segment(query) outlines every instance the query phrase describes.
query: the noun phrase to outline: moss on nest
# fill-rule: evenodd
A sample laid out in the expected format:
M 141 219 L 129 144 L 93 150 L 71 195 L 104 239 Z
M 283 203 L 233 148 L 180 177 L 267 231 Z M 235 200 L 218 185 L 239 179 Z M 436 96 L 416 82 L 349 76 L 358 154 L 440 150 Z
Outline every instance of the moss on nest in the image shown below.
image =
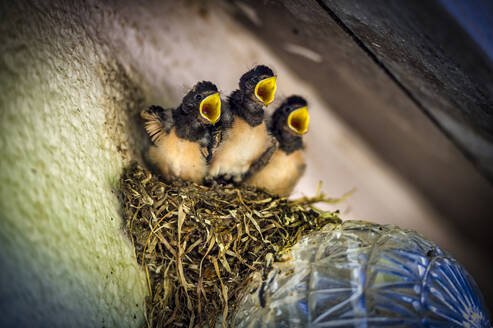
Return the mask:
M 146 271 L 149 295 L 146 301 L 146 318 L 148 327 L 199 327 L 207 325 L 214 327 L 217 319 L 223 315 L 223 327 L 233 314 L 246 289 L 252 274 L 256 272 L 264 276 L 272 261 L 286 261 L 286 252 L 304 235 L 311 231 L 320 230 L 325 224 L 339 222 L 338 212 L 326 212 L 316 209 L 313 204 L 319 202 L 335 202 L 339 199 L 330 199 L 319 193 L 316 197 L 291 201 L 248 186 L 228 186 L 214 185 L 209 187 L 179 180 L 167 183 L 160 180 L 149 171 L 135 162 L 125 170 L 120 182 L 125 226 L 134 246 L 137 261 Z

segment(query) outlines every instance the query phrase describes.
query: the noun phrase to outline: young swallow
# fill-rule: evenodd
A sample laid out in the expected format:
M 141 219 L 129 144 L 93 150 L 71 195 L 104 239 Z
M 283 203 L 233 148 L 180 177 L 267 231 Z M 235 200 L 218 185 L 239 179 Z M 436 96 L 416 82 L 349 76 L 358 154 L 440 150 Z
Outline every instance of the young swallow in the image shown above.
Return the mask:
M 233 92 L 228 99 L 228 105 L 224 117 L 215 129 L 215 139 L 219 139 L 217 148 L 213 152 L 208 176 L 213 179 L 240 182 L 252 163 L 273 145 L 273 138 L 269 135 L 264 118 L 264 106 L 268 105 L 274 100 L 276 89 L 276 77 L 270 68 L 260 65 L 245 73 L 241 78 L 239 84 L 239 89 Z
M 175 178 L 179 178 L 192 181 L 201 184 L 207 172 L 207 161 L 211 140 L 211 127 L 219 121 L 221 114 L 221 100 L 216 86 L 210 82 L 204 81 L 196 84 L 184 97 L 181 104 L 175 109 L 164 109 L 158 106 L 152 106 L 140 113 L 145 122 L 145 128 L 153 143 L 149 150 L 149 160 L 158 168 L 165 178 L 171 180 Z
M 273 194 L 284 196 L 289 195 L 304 172 L 306 166 L 304 161 L 302 136 L 308 131 L 309 123 L 309 116 L 306 102 L 302 97 L 296 96 L 291 96 L 278 108 L 277 108 L 272 116 L 269 126 L 270 133 L 276 138 L 278 146 L 276 150 L 271 154 L 266 154 L 255 162 L 250 169 L 246 178 L 245 183 L 265 190 Z

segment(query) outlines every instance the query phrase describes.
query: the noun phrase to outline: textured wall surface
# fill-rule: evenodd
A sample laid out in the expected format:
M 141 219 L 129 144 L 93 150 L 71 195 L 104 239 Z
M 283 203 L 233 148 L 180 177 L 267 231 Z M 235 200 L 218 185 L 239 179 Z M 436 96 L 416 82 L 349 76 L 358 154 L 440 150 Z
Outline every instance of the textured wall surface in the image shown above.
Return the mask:
M 1 80 L 0 146 L 2 157 L 0 164 L 0 241 L 2 270 L 0 284 L 0 326 L 81 327 L 135 326 L 143 320 L 142 302 L 146 291 L 143 274 L 135 262 L 131 246 L 121 230 L 119 211 L 120 205 L 115 193 L 120 172 L 126 158 L 135 157 L 128 149 L 133 149 L 128 124 L 129 114 L 142 106 L 142 91 L 137 87 L 83 19 L 89 19 L 96 11 L 85 6 L 48 8 L 19 4 L 17 8 L 2 8 L 2 47 L 0 63 Z
M 146 143 L 137 113 L 142 107 L 153 103 L 168 106 L 176 105 L 186 90 L 199 80 L 213 80 L 225 95 L 235 89 L 242 73 L 260 62 L 272 66 L 278 75 L 279 91 L 275 106 L 286 96 L 293 93 L 304 95 L 309 101 L 313 126 L 306 138 L 308 171 L 296 190 L 296 196 L 314 194 L 318 180 L 324 181 L 324 191 L 337 196 L 356 186 L 357 193 L 345 203 L 335 207 L 343 209 L 345 217 L 360 218 L 417 229 L 459 258 L 480 265 L 481 254 L 471 251 L 416 191 L 376 156 L 354 132 L 337 118 L 311 87 L 302 81 L 252 34 L 232 19 L 229 6 L 221 2 L 149 2 L 142 6 L 114 2 L 70 4 L 53 2 L 44 5 L 22 1 L 12 8 L 0 8 L 0 226 L 0 326 L 94 327 L 137 326 L 144 321 L 142 304 L 146 291 L 144 276 L 136 265 L 131 246 L 121 230 L 120 205 L 115 193 L 122 166 L 131 159 L 139 159 Z M 256 12 L 250 12 L 254 21 Z

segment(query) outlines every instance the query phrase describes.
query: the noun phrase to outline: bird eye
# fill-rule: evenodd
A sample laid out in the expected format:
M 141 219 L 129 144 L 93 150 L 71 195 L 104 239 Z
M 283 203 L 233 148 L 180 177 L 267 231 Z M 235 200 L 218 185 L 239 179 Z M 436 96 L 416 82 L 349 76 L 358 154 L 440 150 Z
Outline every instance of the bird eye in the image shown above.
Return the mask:
M 195 96 L 196 101 L 197 100 L 202 100 L 202 95 L 198 94 Z

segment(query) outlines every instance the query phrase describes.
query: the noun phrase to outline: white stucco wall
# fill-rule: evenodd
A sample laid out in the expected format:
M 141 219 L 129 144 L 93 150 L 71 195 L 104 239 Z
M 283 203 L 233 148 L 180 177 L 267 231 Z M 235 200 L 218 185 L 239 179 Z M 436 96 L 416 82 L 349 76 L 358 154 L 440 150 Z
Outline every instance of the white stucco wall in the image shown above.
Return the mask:
M 137 114 L 142 107 L 153 103 L 168 106 L 176 105 L 186 91 L 198 80 L 210 80 L 216 83 L 225 95 L 235 89 L 242 73 L 260 62 L 272 66 L 279 76 L 278 101 L 294 92 L 309 99 L 312 126 L 306 138 L 308 169 L 297 189 L 297 195 L 314 193 L 319 180 L 324 181 L 324 190 L 337 197 L 355 186 L 358 192 L 344 204 L 336 206 L 346 211 L 344 217 L 391 223 L 418 230 L 454 254 L 471 254 L 462 242 L 413 190 L 376 157 L 352 131 L 335 117 L 309 86 L 300 81 L 281 61 L 231 18 L 227 4 L 214 2 L 151 1 L 143 5 L 89 1 L 82 3 L 25 4 L 22 0 L 15 8 L 1 8 L 0 33 L 0 210 L 0 326 L 93 327 L 139 326 L 143 321 L 142 303 L 146 292 L 144 276 L 135 263 L 131 247 L 121 230 L 120 206 L 115 192 L 122 167 L 129 160 L 140 156 L 146 141 Z M 469 256 L 471 263 L 482 263 L 475 257 Z
M 100 40 L 95 26 L 85 21 L 101 12 L 89 6 L 76 6 L 75 2 L 69 6 L 51 5 L 52 9 L 19 4 L 17 8 L 8 9 L 1 21 L 2 35 L 0 65 L 1 78 L 0 147 L 1 151 L 0 170 L 0 267 L 0 326 L 5 327 L 125 327 L 135 326 L 143 320 L 142 304 L 145 291 L 144 277 L 134 260 L 131 246 L 121 231 L 120 205 L 115 193 L 122 166 L 127 159 L 135 156 L 130 150 L 135 142 L 130 140 L 131 130 L 128 126 L 129 115 L 143 105 L 143 93 L 114 57 L 111 49 Z

